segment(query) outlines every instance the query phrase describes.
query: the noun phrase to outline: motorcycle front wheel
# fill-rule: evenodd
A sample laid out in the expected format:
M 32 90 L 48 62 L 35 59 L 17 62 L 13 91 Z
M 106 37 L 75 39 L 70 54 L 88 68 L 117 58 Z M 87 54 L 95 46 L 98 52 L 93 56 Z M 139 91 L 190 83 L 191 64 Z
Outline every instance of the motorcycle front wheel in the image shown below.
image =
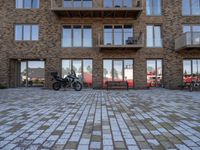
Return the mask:
M 73 87 L 75 91 L 81 91 L 82 89 L 82 84 L 79 82 L 74 82 Z
M 55 91 L 57 91 L 61 88 L 61 84 L 59 82 L 55 82 L 55 84 L 54 82 L 52 86 Z

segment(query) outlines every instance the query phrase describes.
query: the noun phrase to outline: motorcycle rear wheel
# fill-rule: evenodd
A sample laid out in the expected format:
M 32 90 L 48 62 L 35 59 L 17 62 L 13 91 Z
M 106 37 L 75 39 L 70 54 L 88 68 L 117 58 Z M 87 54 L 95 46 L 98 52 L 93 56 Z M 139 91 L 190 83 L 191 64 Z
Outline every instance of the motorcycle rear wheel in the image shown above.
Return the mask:
M 55 84 L 54 82 L 52 86 L 55 91 L 56 91 L 60 90 L 61 86 L 62 85 L 58 82 L 55 82 Z

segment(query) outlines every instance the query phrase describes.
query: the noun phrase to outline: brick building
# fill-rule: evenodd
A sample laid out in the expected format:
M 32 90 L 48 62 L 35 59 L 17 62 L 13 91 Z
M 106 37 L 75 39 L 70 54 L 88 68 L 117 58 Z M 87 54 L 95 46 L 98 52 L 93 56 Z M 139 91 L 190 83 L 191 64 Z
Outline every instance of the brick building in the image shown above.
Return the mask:
M 197 79 L 200 74 L 200 0 L 8 0 L 0 0 L 0 83 L 10 87 L 28 86 L 29 81 L 33 81 L 35 85 L 41 85 L 43 82 L 45 87 L 51 87 L 51 78 L 50 74 L 53 70 L 59 72 L 63 77 L 69 73 L 72 69 L 76 71 L 77 75 L 81 76 L 85 86 L 96 88 L 102 88 L 108 80 L 123 80 L 128 81 L 130 87 L 143 88 L 147 86 L 163 86 L 167 88 L 175 88 L 184 81 L 187 82 L 193 78 Z M 35 73 L 38 69 L 41 72 Z M 34 78 L 34 74 L 39 74 L 35 77 Z

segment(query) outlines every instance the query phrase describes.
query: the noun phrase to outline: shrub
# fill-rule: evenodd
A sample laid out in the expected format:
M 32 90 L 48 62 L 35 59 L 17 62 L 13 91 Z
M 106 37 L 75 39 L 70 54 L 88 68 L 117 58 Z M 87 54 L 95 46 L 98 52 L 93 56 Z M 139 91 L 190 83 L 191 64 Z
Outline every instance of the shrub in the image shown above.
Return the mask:
M 5 85 L 1 84 L 0 85 L 0 89 L 6 89 L 7 87 Z

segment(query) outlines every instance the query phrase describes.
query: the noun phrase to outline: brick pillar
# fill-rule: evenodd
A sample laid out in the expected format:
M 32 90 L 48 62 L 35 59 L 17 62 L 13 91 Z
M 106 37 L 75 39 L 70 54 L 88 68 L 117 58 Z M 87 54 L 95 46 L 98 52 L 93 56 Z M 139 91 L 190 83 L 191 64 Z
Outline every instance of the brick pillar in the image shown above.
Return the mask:
M 145 58 L 137 57 L 135 58 L 134 59 L 134 77 L 135 87 L 136 89 L 145 88 L 147 84 L 146 77 L 147 73 L 146 72 L 146 60 Z
M 98 88 L 102 88 L 103 76 L 103 64 L 101 59 L 93 59 L 93 88 L 100 89 Z
M 52 88 L 52 83 L 54 83 L 50 80 L 52 79 L 51 72 L 58 72 L 60 76 L 61 74 L 61 63 L 59 58 L 47 58 L 45 61 L 45 87 L 48 88 Z

